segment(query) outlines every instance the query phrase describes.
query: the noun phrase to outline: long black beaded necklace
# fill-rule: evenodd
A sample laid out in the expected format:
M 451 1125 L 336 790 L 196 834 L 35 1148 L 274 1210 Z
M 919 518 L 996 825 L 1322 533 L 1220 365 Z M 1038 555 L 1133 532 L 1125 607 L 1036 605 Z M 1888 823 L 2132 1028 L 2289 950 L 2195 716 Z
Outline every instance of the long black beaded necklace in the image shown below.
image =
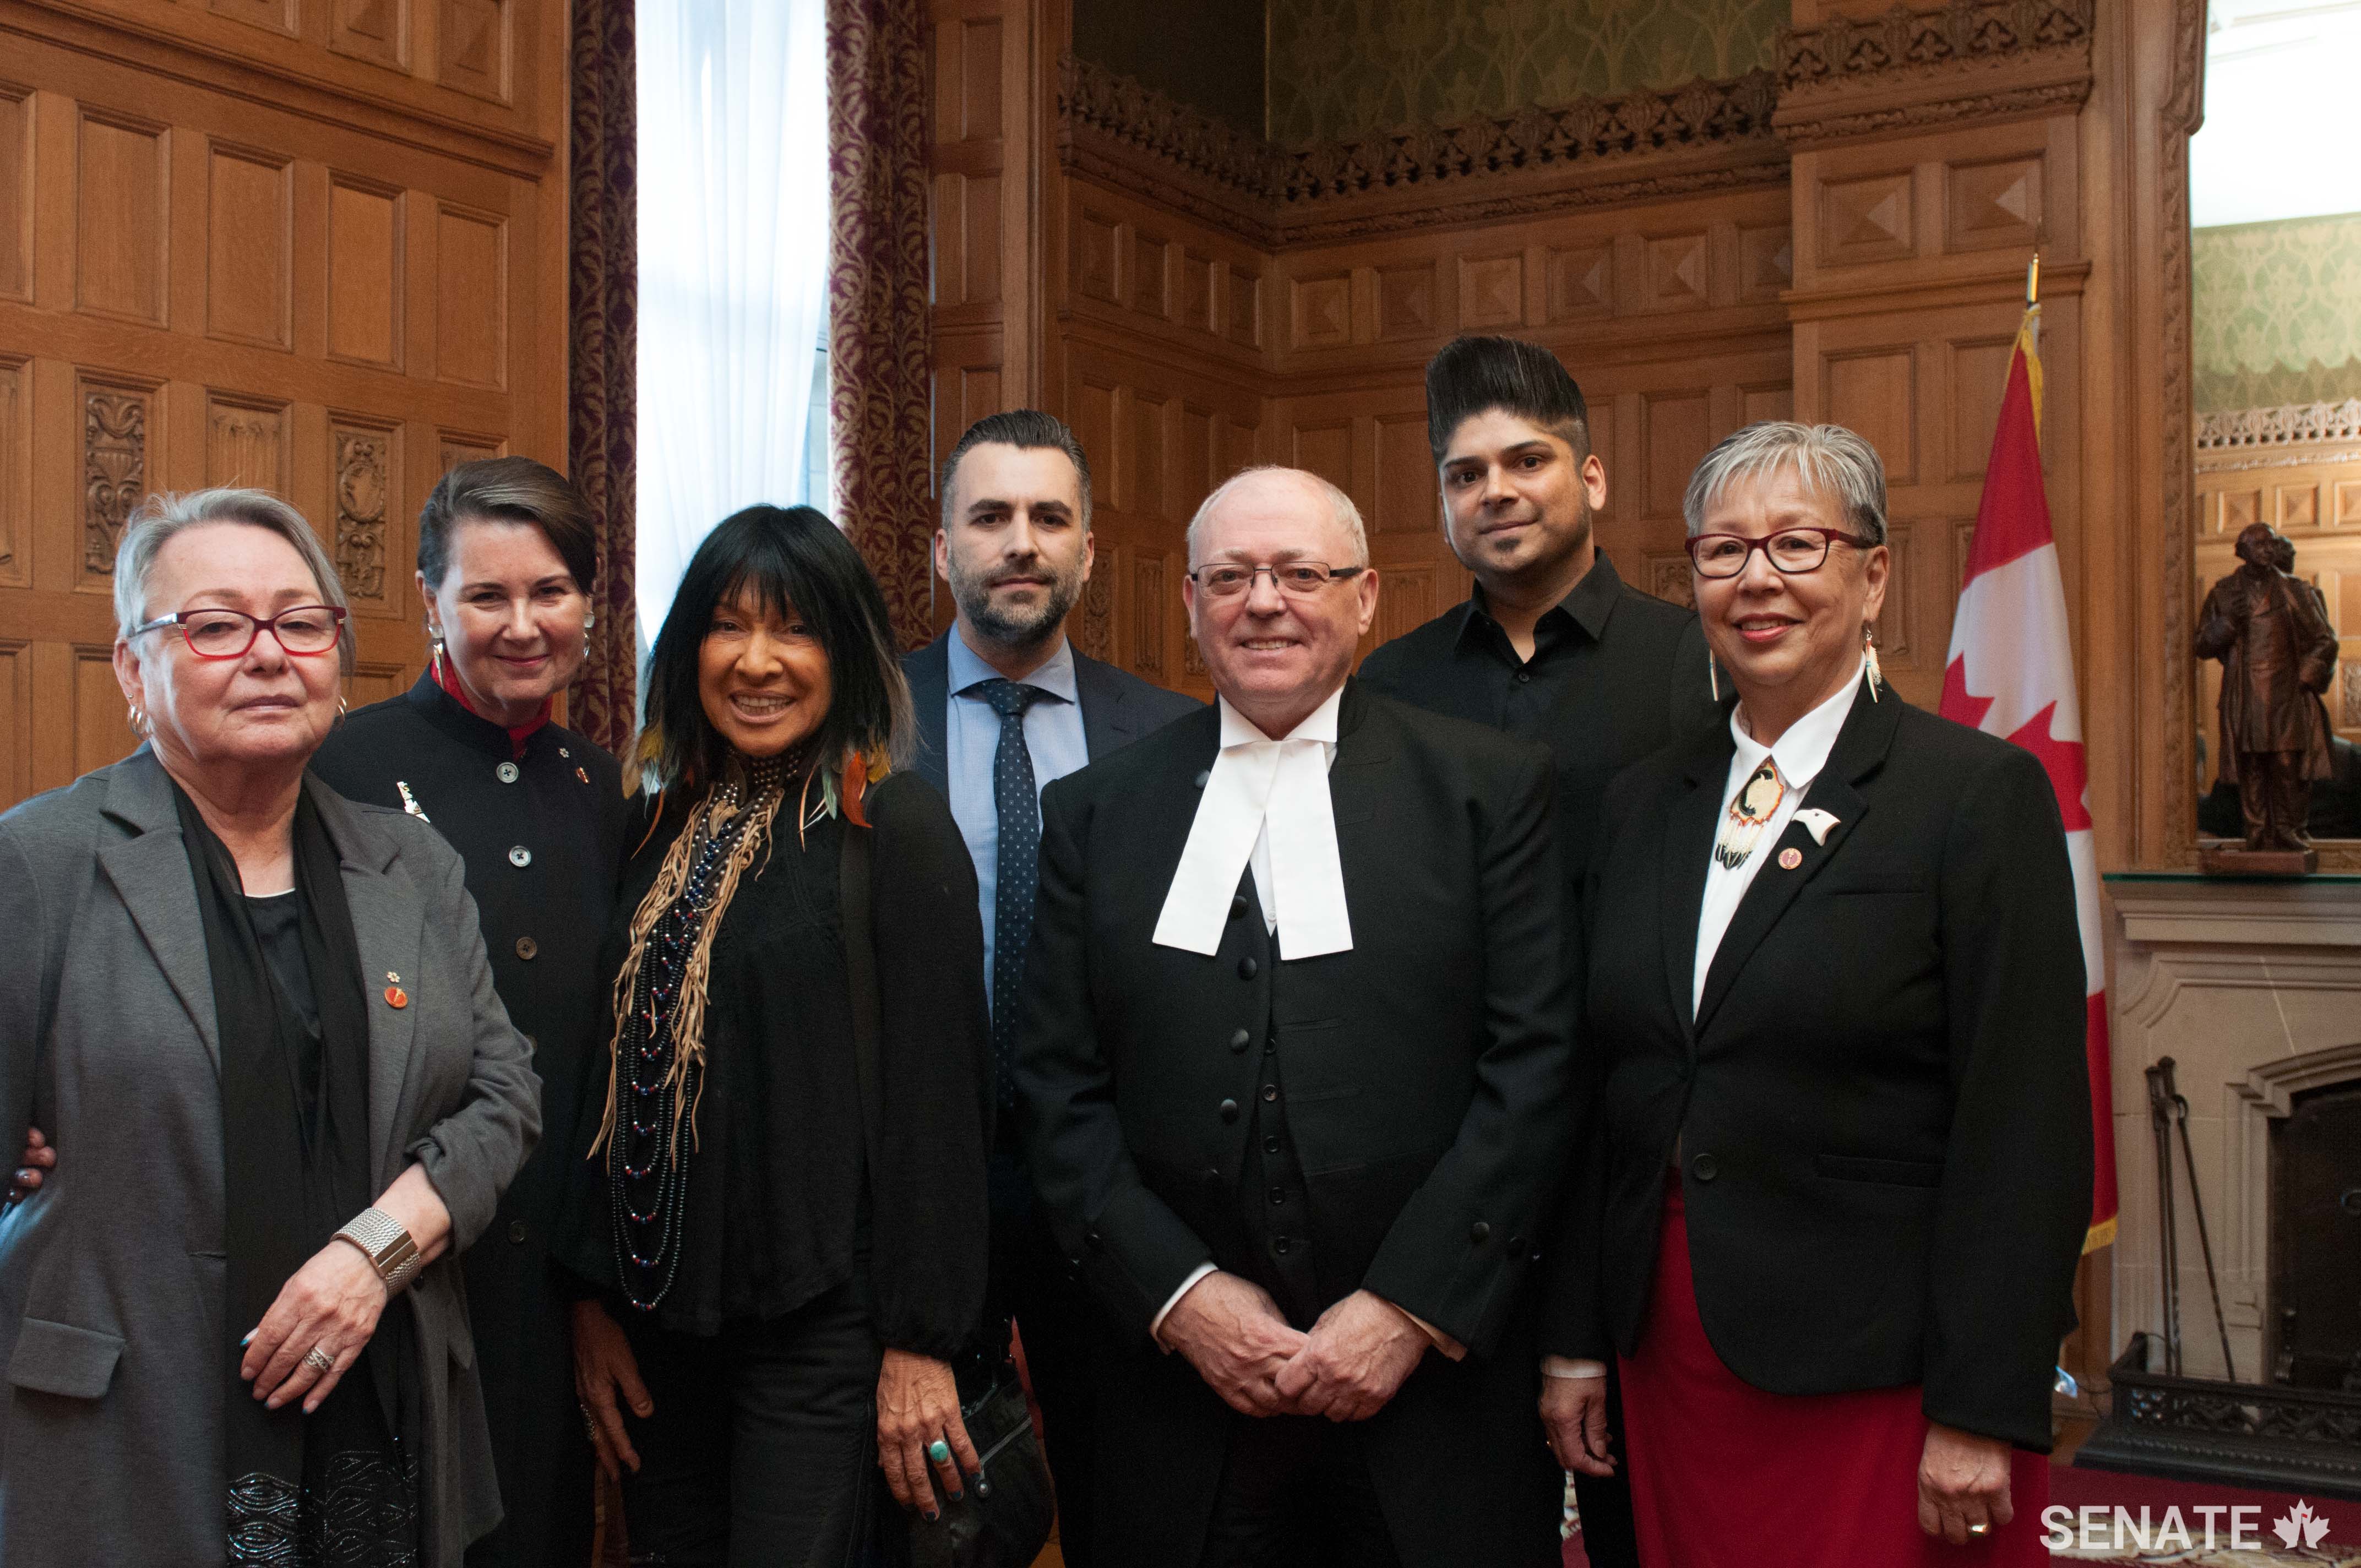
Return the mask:
M 701 1067 L 692 1059 L 676 1093 L 671 1081 L 675 1050 L 674 1028 L 682 990 L 706 920 L 720 916 L 713 907 L 731 858 L 768 795 L 784 791 L 784 779 L 802 773 L 802 747 L 779 758 L 741 760 L 740 773 L 717 786 L 713 808 L 697 814 L 683 890 L 650 928 L 616 1052 L 617 1095 L 607 1154 L 614 1244 L 623 1296 L 637 1310 L 653 1313 L 672 1287 L 681 1258 L 689 1151 L 682 1143 L 701 1087 Z

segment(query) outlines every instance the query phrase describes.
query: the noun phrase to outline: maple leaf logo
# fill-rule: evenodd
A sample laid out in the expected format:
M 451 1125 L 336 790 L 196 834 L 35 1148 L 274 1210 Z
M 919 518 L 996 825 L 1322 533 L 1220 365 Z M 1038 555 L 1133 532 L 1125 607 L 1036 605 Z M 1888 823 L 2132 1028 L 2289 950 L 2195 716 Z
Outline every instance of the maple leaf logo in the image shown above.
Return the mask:
M 2306 1549 L 2315 1548 L 2328 1534 L 2329 1520 L 2316 1514 L 2305 1500 L 2301 1498 L 2283 1519 L 2272 1522 L 2271 1529 L 2287 1549 L 2293 1550 L 2300 1544 Z

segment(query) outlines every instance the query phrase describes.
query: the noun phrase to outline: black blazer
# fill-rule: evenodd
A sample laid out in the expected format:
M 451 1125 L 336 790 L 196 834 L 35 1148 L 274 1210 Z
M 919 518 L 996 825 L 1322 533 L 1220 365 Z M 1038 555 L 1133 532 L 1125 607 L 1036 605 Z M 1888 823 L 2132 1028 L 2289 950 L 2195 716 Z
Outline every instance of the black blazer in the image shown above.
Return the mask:
M 1163 688 L 1105 663 L 1089 657 L 1074 649 L 1077 693 L 1082 714 L 1087 754 L 1094 761 L 1164 725 L 1205 707 L 1195 698 Z M 920 742 L 913 768 L 948 797 L 947 729 L 948 640 L 959 633 L 952 628 L 926 646 L 903 656 L 903 670 L 911 688 Z
M 1910 707 L 1891 690 L 1859 696 L 1806 804 L 1838 817 L 1824 844 L 1791 823 L 1736 910 L 1691 1017 L 1697 923 L 1734 742 L 1727 727 L 1628 769 L 1609 789 L 1585 901 L 1588 966 L 1587 1024 L 1604 1068 L 1604 1159 L 1589 1185 L 1604 1277 L 1593 1291 L 1571 1288 L 1579 1267 L 1556 1271 L 1551 1348 L 1578 1355 L 1637 1347 L 1667 1172 L 1677 1137 L 1697 1309 L 1717 1352 L 1737 1376 L 1770 1392 L 1801 1395 L 1919 1384 L 1929 1419 L 2046 1452 L 2054 1354 L 2074 1321 L 2070 1289 L 2091 1205 L 2092 1129 L 2084 1048 L 2086 1001 L 2075 897 L 2059 810 L 2043 766 L 2026 750 Z
M 1060 1245 L 1079 1262 L 1126 1341 L 1099 1382 L 1101 1520 L 1118 1532 L 1124 1562 L 1193 1563 L 1221 1466 L 1230 1413 L 1180 1357 L 1164 1355 L 1147 1338 L 1153 1316 L 1200 1263 L 1251 1272 L 1238 1193 L 1252 1120 L 1235 1113 L 1256 1087 L 1265 1022 L 1278 1024 L 1290 1125 L 1305 1173 L 1313 1256 L 1325 1301 L 1367 1287 L 1470 1347 L 1461 1365 L 1431 1355 L 1368 1429 L 1371 1457 L 1405 1561 L 1512 1563 L 1551 1556 L 1559 1492 L 1537 1429 L 1532 1296 L 1533 1245 L 1567 1153 L 1570 995 L 1553 815 L 1554 766 L 1542 748 L 1346 686 L 1330 782 L 1355 947 L 1348 952 L 1275 963 L 1248 872 L 1215 957 L 1153 945 L 1152 935 L 1218 747 L 1218 715 L 1205 709 L 1047 789 L 1041 873 L 1016 1065 L 1032 1170 Z

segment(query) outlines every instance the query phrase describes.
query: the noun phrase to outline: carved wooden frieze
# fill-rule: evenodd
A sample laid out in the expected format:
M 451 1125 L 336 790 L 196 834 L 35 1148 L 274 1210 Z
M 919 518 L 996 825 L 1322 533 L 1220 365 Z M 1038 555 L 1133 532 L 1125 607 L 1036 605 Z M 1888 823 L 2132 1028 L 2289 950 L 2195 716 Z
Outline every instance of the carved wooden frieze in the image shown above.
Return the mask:
M 1777 84 L 1767 71 L 1719 82 L 1700 79 L 1667 93 L 1646 91 L 1292 148 L 1281 148 L 1071 53 L 1061 59 L 1059 148 L 1069 167 L 1143 193 L 1265 247 L 1337 240 L 1448 222 L 1487 220 L 1594 203 L 1620 202 L 1778 181 L 1786 176 L 1772 127 Z
M 382 602 L 386 598 L 386 530 L 390 485 L 394 470 L 393 431 L 337 423 L 332 427 L 335 510 L 334 557 L 347 595 L 355 600 Z
M 1202 655 L 1202 650 L 1193 634 L 1184 636 L 1183 650 L 1183 668 L 1186 674 L 1196 679 L 1209 676 L 1209 671 Z
M 1922 11 L 1897 4 L 1881 16 L 1862 19 L 1836 14 L 1813 29 L 1782 29 L 1777 45 L 1777 130 L 1792 145 L 1806 145 L 2033 112 L 2077 109 L 2090 94 L 2096 0 L 1951 0 Z
M 86 384 L 83 388 L 83 540 L 85 570 L 93 575 L 111 575 L 125 523 L 145 492 L 150 394 L 135 389 Z

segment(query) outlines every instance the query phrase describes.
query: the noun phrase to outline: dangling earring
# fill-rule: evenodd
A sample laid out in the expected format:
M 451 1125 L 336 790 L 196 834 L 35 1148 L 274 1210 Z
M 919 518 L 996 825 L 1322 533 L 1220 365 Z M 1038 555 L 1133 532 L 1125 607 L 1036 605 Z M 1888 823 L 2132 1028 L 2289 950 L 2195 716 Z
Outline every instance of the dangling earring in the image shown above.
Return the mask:
M 1708 658 L 1709 690 L 1713 700 L 1717 705 L 1719 699 L 1717 665 L 1712 655 L 1708 650 Z
M 127 706 L 127 723 L 136 735 L 146 737 L 148 733 L 148 719 L 143 708 L 137 702 Z
M 1878 701 L 1878 693 L 1882 681 L 1882 674 L 1872 630 L 1865 626 L 1863 643 L 1865 665 L 1865 674 L 1870 694 L 1873 702 Z
M 597 619 L 595 610 L 588 610 L 585 617 L 584 629 L 587 632 L 595 627 Z
M 337 706 L 336 724 L 340 725 L 344 722 L 349 712 L 348 699 L 340 695 Z

